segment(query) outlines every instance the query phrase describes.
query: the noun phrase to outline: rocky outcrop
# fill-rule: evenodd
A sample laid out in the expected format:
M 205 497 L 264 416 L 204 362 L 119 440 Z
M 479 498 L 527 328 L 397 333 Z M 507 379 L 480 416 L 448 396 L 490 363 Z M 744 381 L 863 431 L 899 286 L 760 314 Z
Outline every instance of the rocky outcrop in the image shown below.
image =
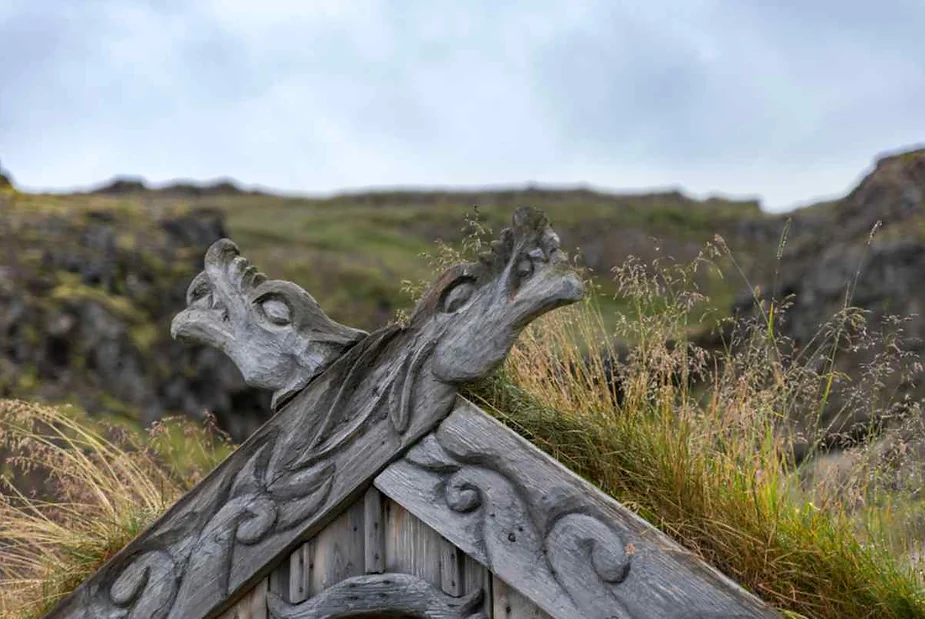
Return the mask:
M 777 298 L 789 296 L 792 304 L 776 325 L 779 333 L 792 339 L 797 348 L 810 346 L 822 326 L 847 304 L 866 310 L 867 344 L 849 343 L 854 330 L 849 330 L 837 355 L 836 368 L 848 377 L 822 416 L 822 427 L 828 426 L 834 444 L 864 435 L 876 420 L 872 415 L 896 410 L 888 407 L 850 406 L 850 414 L 838 412 L 850 397 L 846 391 L 864 388 L 865 374 L 889 340 L 878 334 L 894 333 L 899 325 L 904 332 L 897 343 L 907 356 L 906 362 L 897 362 L 894 367 L 908 366 L 910 375 L 898 370 L 880 376 L 880 390 L 900 401 L 905 395 L 917 401 L 925 397 L 925 374 L 913 365 L 925 357 L 925 218 L 925 149 L 881 158 L 871 173 L 844 199 L 793 214 L 791 239 L 781 259 Z M 743 297 L 734 310 L 747 314 L 753 305 L 750 297 Z M 771 279 L 765 275 L 764 291 L 772 290 Z M 901 325 L 894 324 L 890 317 L 904 317 Z
M 269 415 L 269 396 L 246 386 L 234 365 L 223 355 L 209 348 L 184 346 L 170 339 L 169 322 L 185 304 L 185 291 L 210 243 L 226 235 L 219 212 L 162 206 L 157 208 L 100 199 L 62 212 L 34 207 L 27 197 L 0 196 L 0 397 L 18 397 L 76 403 L 91 412 L 128 416 L 146 424 L 167 414 L 201 415 L 205 410 L 217 415 L 220 425 L 241 441 Z

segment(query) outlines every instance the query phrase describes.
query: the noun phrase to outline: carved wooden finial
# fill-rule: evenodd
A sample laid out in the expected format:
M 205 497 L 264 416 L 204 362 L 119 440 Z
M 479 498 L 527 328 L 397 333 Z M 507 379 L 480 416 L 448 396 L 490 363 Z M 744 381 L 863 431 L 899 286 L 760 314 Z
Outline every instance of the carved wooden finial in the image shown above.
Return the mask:
M 366 336 L 365 332 L 342 325 L 330 319 L 311 295 L 292 282 L 268 279 L 239 254 L 238 246 L 228 239 L 221 239 L 213 244 L 206 253 L 204 271 L 198 274 L 189 287 L 187 294 L 188 307 L 175 317 L 171 326 L 171 335 L 184 341 L 217 347 L 231 357 L 250 386 L 274 391 L 274 407 L 301 388 L 355 343 Z
M 471 381 L 485 376 L 504 359 L 522 329 L 539 316 L 553 309 L 579 300 L 585 292 L 581 280 L 569 266 L 566 254 L 560 248 L 559 240 L 542 211 L 522 206 L 514 214 L 512 227 L 502 231 L 499 240 L 492 243 L 492 251 L 476 263 L 456 266 L 444 273 L 424 296 L 412 316 L 411 326 L 429 324 L 438 341 L 434 355 L 433 373 L 440 379 L 454 383 Z

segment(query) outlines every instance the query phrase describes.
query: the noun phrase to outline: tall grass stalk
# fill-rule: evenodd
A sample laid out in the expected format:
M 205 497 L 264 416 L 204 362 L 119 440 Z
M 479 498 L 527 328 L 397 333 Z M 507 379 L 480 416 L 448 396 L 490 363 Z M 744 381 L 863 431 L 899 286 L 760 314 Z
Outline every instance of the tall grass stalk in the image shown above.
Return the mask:
M 618 322 L 616 337 L 634 343 L 631 352 L 621 354 L 594 301 L 550 314 L 525 330 L 500 373 L 468 393 L 515 429 L 705 559 L 778 608 L 809 617 L 854 618 L 925 617 L 925 581 L 920 567 L 902 559 L 894 550 L 922 532 L 903 526 L 913 504 L 894 494 L 875 493 L 876 459 L 857 458 L 852 481 L 825 487 L 806 487 L 797 473 L 793 455 L 798 436 L 789 425 L 794 415 L 812 415 L 825 391 L 833 368 L 820 363 L 795 364 L 765 315 L 737 334 L 726 350 L 713 354 L 687 343 L 688 326 L 700 320 L 690 315 L 705 301 L 692 284 L 697 265 L 650 267 L 631 261 L 615 272 L 620 294 L 630 300 L 631 312 Z M 841 329 L 830 331 L 842 339 Z
M 0 456 L 6 455 L 2 470 L 0 498 L 0 617 L 38 617 L 141 532 L 229 452 L 229 447 L 224 438 L 191 422 L 168 420 L 156 425 L 146 436 L 121 428 L 91 422 L 76 411 L 11 400 L 0 400 Z M 25 484 L 37 489 L 28 495 L 20 490 Z

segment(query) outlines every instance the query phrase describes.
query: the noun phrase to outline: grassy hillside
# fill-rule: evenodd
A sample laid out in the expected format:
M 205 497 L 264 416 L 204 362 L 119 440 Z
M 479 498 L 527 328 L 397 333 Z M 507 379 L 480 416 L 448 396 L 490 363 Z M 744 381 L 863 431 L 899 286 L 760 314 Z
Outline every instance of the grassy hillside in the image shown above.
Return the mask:
M 206 189 L 188 185 L 151 190 L 138 183 L 119 183 L 93 195 L 29 195 L 0 187 L 0 396 L 76 403 L 90 412 L 89 426 L 117 418 L 134 433 L 117 453 L 53 410 L 9 402 L 0 407 L 2 472 L 9 473 L 47 428 L 64 427 L 57 439 L 84 437 L 73 446 L 94 452 L 74 477 L 64 474 L 63 499 L 96 497 L 73 510 L 29 504 L 28 489 L 46 490 L 41 476 L 22 476 L 26 494 L 0 504 L 0 538 L 17 541 L 0 549 L 16 585 L 32 584 L 31 595 L 60 595 L 136 532 L 223 453 L 210 447 L 191 477 L 137 435 L 142 425 L 172 413 L 216 412 L 220 425 L 241 441 L 266 415 L 265 395 L 252 392 L 221 353 L 172 343 L 167 328 L 208 245 L 221 235 L 234 238 L 247 258 L 269 276 L 301 284 L 340 322 L 373 330 L 413 303 L 411 290 L 433 277 L 433 253 L 465 245 L 464 218 L 476 216 L 496 233 L 522 203 L 542 208 L 597 290 L 593 302 L 530 328 L 499 375 L 468 392 L 501 419 L 770 602 L 809 617 L 925 617 L 921 540 L 925 532 L 922 499 L 925 432 L 921 393 L 924 320 L 914 315 L 925 299 L 920 280 L 925 264 L 925 152 L 884 159 L 850 196 L 784 217 L 763 214 L 755 203 L 689 199 L 677 193 L 614 196 L 585 191 L 388 192 L 310 199 L 241 192 L 229 183 Z M 128 473 L 99 478 L 92 463 L 125 456 Z M 704 330 L 736 310 L 743 322 L 719 329 L 724 338 L 704 338 Z M 73 454 L 39 451 L 68 472 Z M 153 480 L 168 493 L 135 493 Z M 828 456 L 832 436 L 850 438 Z M 178 434 L 199 442 L 193 429 Z
M 152 203 L 213 208 L 225 213 L 227 231 L 246 256 L 271 277 L 295 281 L 311 292 L 337 320 L 363 328 L 375 328 L 390 319 L 397 308 L 407 307 L 410 300 L 401 290 L 402 280 L 418 281 L 428 275 L 429 265 L 420 255 L 432 251 L 437 240 L 456 244 L 464 235 L 464 218 L 478 216 L 484 224 L 498 231 L 506 225 L 515 206 L 527 204 L 547 211 L 566 247 L 596 273 L 598 283 L 610 283 L 610 269 L 632 254 L 647 260 L 660 254 L 689 261 L 718 232 L 734 238 L 745 220 L 781 226 L 780 220 L 762 214 L 756 203 L 718 200 L 696 201 L 677 193 L 619 196 L 583 191 L 521 191 L 456 193 L 417 192 L 345 195 L 329 199 L 289 198 L 257 194 L 174 197 L 168 192 L 146 200 Z M 741 289 L 741 282 L 730 283 L 715 278 L 707 282 L 718 307 L 727 307 L 734 289 Z M 144 200 L 145 193 L 127 193 L 122 200 Z M 746 253 L 758 256 L 760 248 L 751 243 Z M 75 204 L 88 199 L 71 197 Z

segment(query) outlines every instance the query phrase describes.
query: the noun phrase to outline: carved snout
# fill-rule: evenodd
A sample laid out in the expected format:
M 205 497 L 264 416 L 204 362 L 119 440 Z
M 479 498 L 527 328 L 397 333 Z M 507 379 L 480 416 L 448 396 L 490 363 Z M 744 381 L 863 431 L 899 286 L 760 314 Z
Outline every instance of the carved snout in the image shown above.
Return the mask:
M 500 280 L 485 290 L 478 300 L 462 311 L 443 335 L 434 354 L 433 372 L 439 379 L 449 382 L 470 382 L 486 376 L 502 362 L 525 326 L 543 314 L 554 309 L 580 300 L 584 294 L 584 286 L 578 275 L 570 269 L 563 253 L 557 250 L 548 259 L 536 257 L 530 263 L 531 272 L 518 275 L 514 267 L 506 270 L 507 281 Z
M 585 293 L 584 285 L 580 278 L 568 265 L 563 255 L 561 259 L 553 260 L 547 263 L 540 263 L 532 277 L 523 282 L 516 294 L 509 309 L 509 328 L 518 332 L 528 324 L 543 314 L 556 308 L 576 302 L 582 299 Z
M 234 339 L 234 334 L 224 327 L 225 323 L 222 317 L 222 310 L 210 309 L 187 308 L 176 315 L 171 323 L 171 336 L 175 339 L 186 342 L 200 344 L 205 343 L 213 346 L 227 353 L 231 343 Z

